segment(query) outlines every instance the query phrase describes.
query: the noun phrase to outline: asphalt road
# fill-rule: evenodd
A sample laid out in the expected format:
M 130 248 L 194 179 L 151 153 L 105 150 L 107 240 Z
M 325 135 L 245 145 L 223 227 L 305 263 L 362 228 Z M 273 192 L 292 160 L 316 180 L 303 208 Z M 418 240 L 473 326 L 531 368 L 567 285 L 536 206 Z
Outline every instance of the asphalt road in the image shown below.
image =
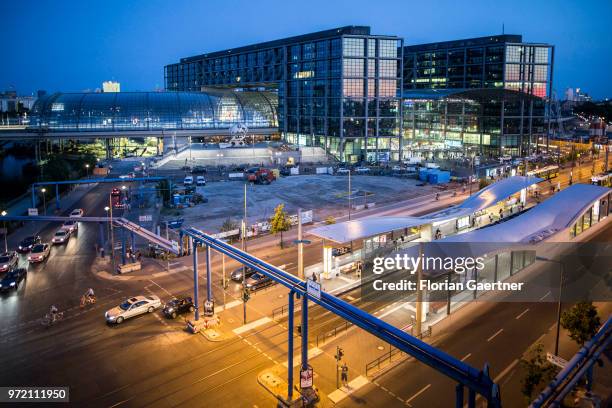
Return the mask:
M 286 332 L 281 323 L 268 325 L 224 342 L 216 343 L 185 333 L 182 320 L 168 321 L 158 312 L 132 319 L 119 326 L 107 326 L 102 313 L 131 295 L 153 293 L 165 300 L 176 294 L 189 294 L 192 289 L 192 275 L 188 272 L 148 281 L 110 282 L 98 278 L 89 272 L 95 256 L 94 248 L 98 238 L 98 225 L 81 223 L 78 234 L 67 245 L 54 247 L 46 263 L 29 267 L 28 279 L 16 292 L 0 297 L 0 385 L 70 385 L 72 405 L 92 407 L 199 406 L 204 400 L 207 406 L 226 406 L 230 400 L 233 406 L 270 406 L 275 400 L 255 381 L 256 373 L 286 358 Z M 549 304 L 543 303 L 533 307 L 517 304 L 499 305 L 473 321 L 466 322 L 465 329 L 455 337 L 439 345 L 455 356 L 467 356 L 465 361 L 477 367 L 489 361 L 495 369 L 508 366 L 527 345 L 551 324 L 554 313 Z M 381 378 L 386 388 L 395 390 L 407 400 L 423 388 L 428 387 L 409 402 L 413 406 L 445 406 L 452 401 L 452 385 L 445 378 L 421 365 L 411 363 L 401 365 Z M 268 314 L 272 303 L 285 304 L 285 290 L 273 287 L 255 295 L 250 302 L 249 320 Z M 87 215 L 103 215 L 111 185 L 100 185 L 72 206 L 85 209 Z M 309 332 L 312 342 L 316 335 L 341 324 L 343 320 L 313 307 Z M 282 251 L 270 247 L 275 237 L 266 239 L 269 253 L 265 259 L 277 265 L 288 265 L 286 269 L 295 273 L 295 248 Z M 374 406 L 386 404 L 386 398 L 392 396 L 379 387 L 371 386 L 356 393 Z M 50 328 L 43 328 L 39 321 L 53 303 L 65 312 L 65 320 Z M 80 295 L 93 286 L 98 297 L 98 303 L 83 310 L 78 306 Z M 317 241 L 305 249 L 306 264 L 320 259 L 321 243 Z M 373 306 L 368 298 L 360 298 L 353 290 L 343 297 L 369 311 Z M 213 258 L 214 292 L 220 292 L 220 258 Z M 48 241 L 59 225 L 50 225 L 39 232 Z M 228 289 L 228 301 L 239 293 L 239 284 L 232 283 Z M 386 210 L 389 215 L 402 213 L 400 206 Z M 519 320 L 513 319 L 527 307 L 531 309 Z M 228 263 L 228 273 L 237 265 Z M 487 340 L 502 327 L 503 332 Z M 474 351 L 474 343 L 483 346 Z M 506 321 L 511 322 L 506 326 L 499 325 Z M 350 399 L 344 405 L 351 406 Z

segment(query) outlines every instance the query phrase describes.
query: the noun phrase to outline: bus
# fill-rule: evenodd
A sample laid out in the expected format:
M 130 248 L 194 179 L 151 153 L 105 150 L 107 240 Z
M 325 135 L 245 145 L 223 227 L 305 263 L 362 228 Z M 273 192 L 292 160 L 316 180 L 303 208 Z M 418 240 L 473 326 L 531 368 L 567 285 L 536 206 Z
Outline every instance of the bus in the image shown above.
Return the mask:
M 608 172 L 610 173 L 603 173 L 592 177 L 590 182 L 594 185 L 605 186 L 609 187 L 612 186 L 612 172 Z
M 559 172 L 559 167 L 556 165 L 551 165 L 538 169 L 537 169 L 527 172 L 527 176 L 532 176 L 541 178 L 545 180 L 549 180 L 553 178 L 558 176 Z

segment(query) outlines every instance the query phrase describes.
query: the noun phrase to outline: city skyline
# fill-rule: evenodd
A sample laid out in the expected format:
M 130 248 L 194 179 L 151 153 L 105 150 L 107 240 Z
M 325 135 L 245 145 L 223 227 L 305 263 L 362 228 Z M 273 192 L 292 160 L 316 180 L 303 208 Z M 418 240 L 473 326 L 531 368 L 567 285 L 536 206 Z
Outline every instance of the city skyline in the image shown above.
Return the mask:
M 561 98 L 566 87 L 581 88 L 598 100 L 612 95 L 612 83 L 607 82 L 607 70 L 612 58 L 606 51 L 608 34 L 603 24 L 594 24 L 612 6 L 605 2 L 590 2 L 587 6 L 573 0 L 543 4 L 518 3 L 492 7 L 480 1 L 459 7 L 444 1 L 436 4 L 405 6 L 398 2 L 385 2 L 386 7 L 368 8 L 365 2 L 345 10 L 340 3 L 326 6 L 331 12 L 320 14 L 321 3 L 295 14 L 288 6 L 275 2 L 260 3 L 258 7 L 243 2 L 232 11 L 222 4 L 167 5 L 160 2 L 151 2 L 145 7 L 130 4 L 115 8 L 111 5 L 88 7 L 70 2 L 40 4 L 34 10 L 26 4 L 5 4 L 1 6 L 6 36 L 13 32 L 14 41 L 8 41 L 4 47 L 5 53 L 14 57 L 0 68 L 0 90 L 14 89 L 21 94 L 30 94 L 41 88 L 50 91 L 75 91 L 100 88 L 103 80 L 120 81 L 123 90 L 151 90 L 164 88 L 163 66 L 176 61 L 181 57 L 209 52 L 346 25 L 369 25 L 375 33 L 401 36 L 407 45 L 499 34 L 503 31 L 507 34 L 521 34 L 526 42 L 547 42 L 556 47 L 553 87 Z M 445 15 L 422 19 L 411 19 L 411 15 L 423 15 L 441 9 L 449 11 Z M 547 19 L 527 20 L 515 8 L 523 8 Z M 266 18 L 252 18 L 262 9 Z M 172 27 L 172 35 L 159 27 Z M 437 19 L 438 24 L 430 24 L 431 19 Z M 232 28 L 223 32 L 229 24 Z M 26 29 L 36 26 L 36 30 Z

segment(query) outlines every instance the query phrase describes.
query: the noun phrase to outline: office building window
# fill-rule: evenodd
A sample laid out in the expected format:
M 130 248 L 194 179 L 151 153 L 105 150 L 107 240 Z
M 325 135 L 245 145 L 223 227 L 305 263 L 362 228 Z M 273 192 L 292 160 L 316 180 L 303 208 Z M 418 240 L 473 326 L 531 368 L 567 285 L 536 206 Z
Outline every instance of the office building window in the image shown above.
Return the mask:
M 379 57 L 384 58 L 397 58 L 397 49 L 398 45 L 396 40 L 379 40 Z
M 345 58 L 343 62 L 344 66 L 343 67 L 343 75 L 346 77 L 364 77 L 364 59 Z
M 364 48 L 364 39 L 360 38 L 343 38 L 343 47 L 344 51 L 343 52 L 344 56 L 364 56 L 365 49 Z

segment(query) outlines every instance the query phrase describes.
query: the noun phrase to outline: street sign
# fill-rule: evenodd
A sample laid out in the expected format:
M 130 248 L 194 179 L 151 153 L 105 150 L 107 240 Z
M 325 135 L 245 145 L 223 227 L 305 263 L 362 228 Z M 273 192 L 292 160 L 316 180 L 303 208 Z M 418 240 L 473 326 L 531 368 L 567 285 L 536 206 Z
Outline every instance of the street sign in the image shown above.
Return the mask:
M 313 370 L 310 366 L 305 370 L 300 370 L 300 388 L 311 388 L 313 385 Z
M 38 216 L 38 209 L 36 208 L 28 208 L 28 216 Z
M 150 214 L 148 215 L 140 215 L 139 218 L 139 222 L 151 222 L 152 220 L 152 215 Z
M 321 285 L 317 282 L 313 281 L 312 279 L 308 279 L 307 282 L 307 293 L 308 295 L 320 300 L 321 298 Z
M 548 352 L 546 356 L 547 360 L 548 361 L 553 364 L 563 369 L 565 368 L 568 362 L 564 359 L 558 356 L 552 354 Z

